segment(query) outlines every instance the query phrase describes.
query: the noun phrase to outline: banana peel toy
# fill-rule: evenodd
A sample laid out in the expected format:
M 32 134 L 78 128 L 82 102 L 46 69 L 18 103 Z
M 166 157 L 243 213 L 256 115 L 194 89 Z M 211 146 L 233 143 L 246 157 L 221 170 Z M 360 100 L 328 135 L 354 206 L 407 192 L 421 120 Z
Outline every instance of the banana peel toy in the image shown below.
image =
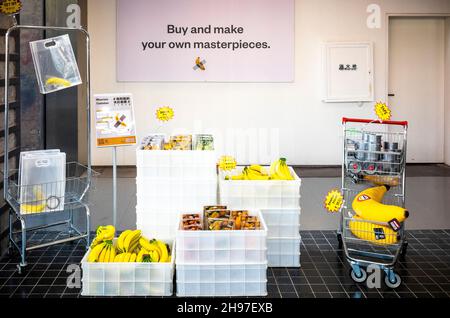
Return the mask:
M 398 242 L 398 234 L 388 226 L 378 224 L 369 222 L 356 215 L 349 222 L 349 228 L 353 234 L 358 238 L 364 240 L 370 241 L 376 244 L 383 245 L 389 245 L 394 244 Z
M 364 220 L 383 223 L 388 223 L 395 220 L 401 223 L 409 216 L 409 212 L 405 208 L 393 205 L 388 205 L 381 203 L 385 194 L 390 188 L 388 185 L 384 185 L 366 189 L 360 192 L 355 198 L 352 203 L 352 207 L 357 216 Z

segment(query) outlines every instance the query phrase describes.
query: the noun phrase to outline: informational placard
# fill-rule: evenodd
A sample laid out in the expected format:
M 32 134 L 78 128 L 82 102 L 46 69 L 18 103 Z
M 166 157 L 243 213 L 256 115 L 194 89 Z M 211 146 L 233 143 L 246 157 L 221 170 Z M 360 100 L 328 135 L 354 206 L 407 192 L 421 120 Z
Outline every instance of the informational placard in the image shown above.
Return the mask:
M 98 94 L 94 96 L 95 100 L 95 117 L 97 144 L 98 147 L 108 147 L 115 146 L 132 145 L 136 144 L 136 133 L 132 94 Z
M 222 1 L 200 0 L 117 0 L 117 81 L 205 81 L 228 82 L 290 82 L 294 80 L 294 0 L 230 0 Z

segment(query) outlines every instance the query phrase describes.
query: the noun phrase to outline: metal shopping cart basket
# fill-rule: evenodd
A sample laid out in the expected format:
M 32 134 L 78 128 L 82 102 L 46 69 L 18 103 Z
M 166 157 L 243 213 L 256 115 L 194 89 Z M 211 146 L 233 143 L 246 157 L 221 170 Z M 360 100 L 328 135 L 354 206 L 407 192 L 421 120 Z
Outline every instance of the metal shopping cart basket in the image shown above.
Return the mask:
M 401 277 L 393 270 L 400 255 L 406 254 L 407 242 L 405 237 L 404 222 L 398 223 L 396 227 L 391 224 L 359 218 L 352 208 L 352 202 L 359 193 L 365 189 L 379 185 L 386 185 L 388 190 L 384 195 L 382 203 L 405 207 L 405 170 L 408 122 L 398 121 L 378 121 L 362 119 L 343 118 L 344 139 L 342 173 L 342 190 L 344 201 L 341 211 L 341 219 L 339 228 L 337 232 L 339 244 L 343 250 L 351 268 L 350 276 L 355 282 L 362 283 L 367 279 L 367 268 L 372 265 L 385 273 L 385 282 L 388 287 L 395 288 L 401 284 Z

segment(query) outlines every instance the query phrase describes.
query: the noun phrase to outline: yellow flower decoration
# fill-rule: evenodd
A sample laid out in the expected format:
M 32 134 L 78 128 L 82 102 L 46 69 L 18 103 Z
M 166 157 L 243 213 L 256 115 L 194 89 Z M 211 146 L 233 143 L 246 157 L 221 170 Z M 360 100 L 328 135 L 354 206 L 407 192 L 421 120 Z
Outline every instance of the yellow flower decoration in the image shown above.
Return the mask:
M 230 156 L 221 156 L 218 163 L 219 169 L 226 171 L 227 170 L 232 170 L 236 168 L 237 163 L 234 157 Z
M 174 116 L 174 110 L 171 108 L 167 106 L 165 106 L 157 109 L 156 114 L 156 118 L 161 121 L 165 122 L 166 121 L 170 121 Z
M 386 103 L 378 102 L 375 105 L 375 112 L 378 118 L 382 121 L 386 121 L 391 119 L 391 111 L 387 104 Z
M 0 12 L 6 15 L 11 15 L 19 13 L 22 7 L 22 5 L 21 1 L 17 0 L 3 0 L 0 4 Z
M 343 196 L 340 191 L 336 190 L 338 189 L 334 189 L 329 192 L 328 193 L 324 201 L 324 206 L 325 208 L 328 212 L 333 213 L 339 212 L 343 204 Z

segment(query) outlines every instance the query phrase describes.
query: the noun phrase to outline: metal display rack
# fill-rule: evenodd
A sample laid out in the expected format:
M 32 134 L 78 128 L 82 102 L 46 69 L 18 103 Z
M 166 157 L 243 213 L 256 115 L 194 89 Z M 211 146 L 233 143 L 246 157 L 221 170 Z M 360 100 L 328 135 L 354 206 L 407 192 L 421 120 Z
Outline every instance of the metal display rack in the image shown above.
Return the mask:
M 22 186 L 18 177 L 18 171 L 9 169 L 8 160 L 4 160 L 3 180 L 4 186 L 4 197 L 9 207 L 9 252 L 12 253 L 16 248 L 20 255 L 20 262 L 17 267 L 20 274 L 27 265 L 27 252 L 32 250 L 82 239 L 86 239 L 86 247 L 89 248 L 90 238 L 90 212 L 87 202 L 87 194 L 91 186 L 92 178 L 95 173 L 91 168 L 90 123 L 90 39 L 87 31 L 82 28 L 56 27 L 48 26 L 19 25 L 13 15 L 13 25 L 6 31 L 5 38 L 5 88 L 9 86 L 9 38 L 13 32 L 23 30 L 60 31 L 81 33 L 86 39 L 86 70 L 84 86 L 86 90 L 87 122 L 87 167 L 74 161 L 66 164 L 66 179 L 58 182 L 42 184 Z M 36 199 L 32 202 L 28 202 L 20 197 L 24 191 L 44 190 L 49 189 L 65 189 L 62 195 L 57 198 L 58 202 L 65 201 L 62 211 L 45 212 L 44 206 L 49 204 L 48 200 Z M 67 237 L 58 238 L 35 245 L 29 245 L 27 241 L 28 233 L 63 225 L 67 225 Z M 74 224 L 74 210 L 84 211 L 86 219 L 86 232 L 79 230 Z M 52 223 L 48 223 L 41 217 L 53 214 L 62 213 L 68 212 L 68 219 Z M 5 89 L 5 110 L 5 137 L 9 132 L 8 121 L 9 101 L 8 90 Z M 35 223 L 38 217 L 43 225 L 31 227 L 27 226 L 32 218 Z M 14 231 L 14 216 L 20 222 L 20 230 Z M 4 138 L 4 150 L 6 154 L 9 149 L 8 138 Z
M 384 196 L 382 203 L 405 207 L 405 178 L 407 135 L 408 122 L 404 121 L 384 121 L 347 118 L 343 118 L 344 141 L 343 150 L 342 179 L 342 190 L 344 201 L 341 211 L 340 225 L 337 232 L 339 244 L 343 249 L 345 256 L 351 267 L 350 277 L 356 282 L 361 283 L 367 279 L 368 266 L 373 266 L 385 273 L 385 284 L 391 288 L 396 288 L 402 283 L 399 275 L 395 273 L 394 268 L 399 256 L 406 253 L 407 244 L 403 221 L 397 231 L 391 230 L 390 224 L 372 220 L 365 220 L 358 218 L 352 208 L 352 203 L 356 196 L 370 184 L 387 185 L 388 190 Z

